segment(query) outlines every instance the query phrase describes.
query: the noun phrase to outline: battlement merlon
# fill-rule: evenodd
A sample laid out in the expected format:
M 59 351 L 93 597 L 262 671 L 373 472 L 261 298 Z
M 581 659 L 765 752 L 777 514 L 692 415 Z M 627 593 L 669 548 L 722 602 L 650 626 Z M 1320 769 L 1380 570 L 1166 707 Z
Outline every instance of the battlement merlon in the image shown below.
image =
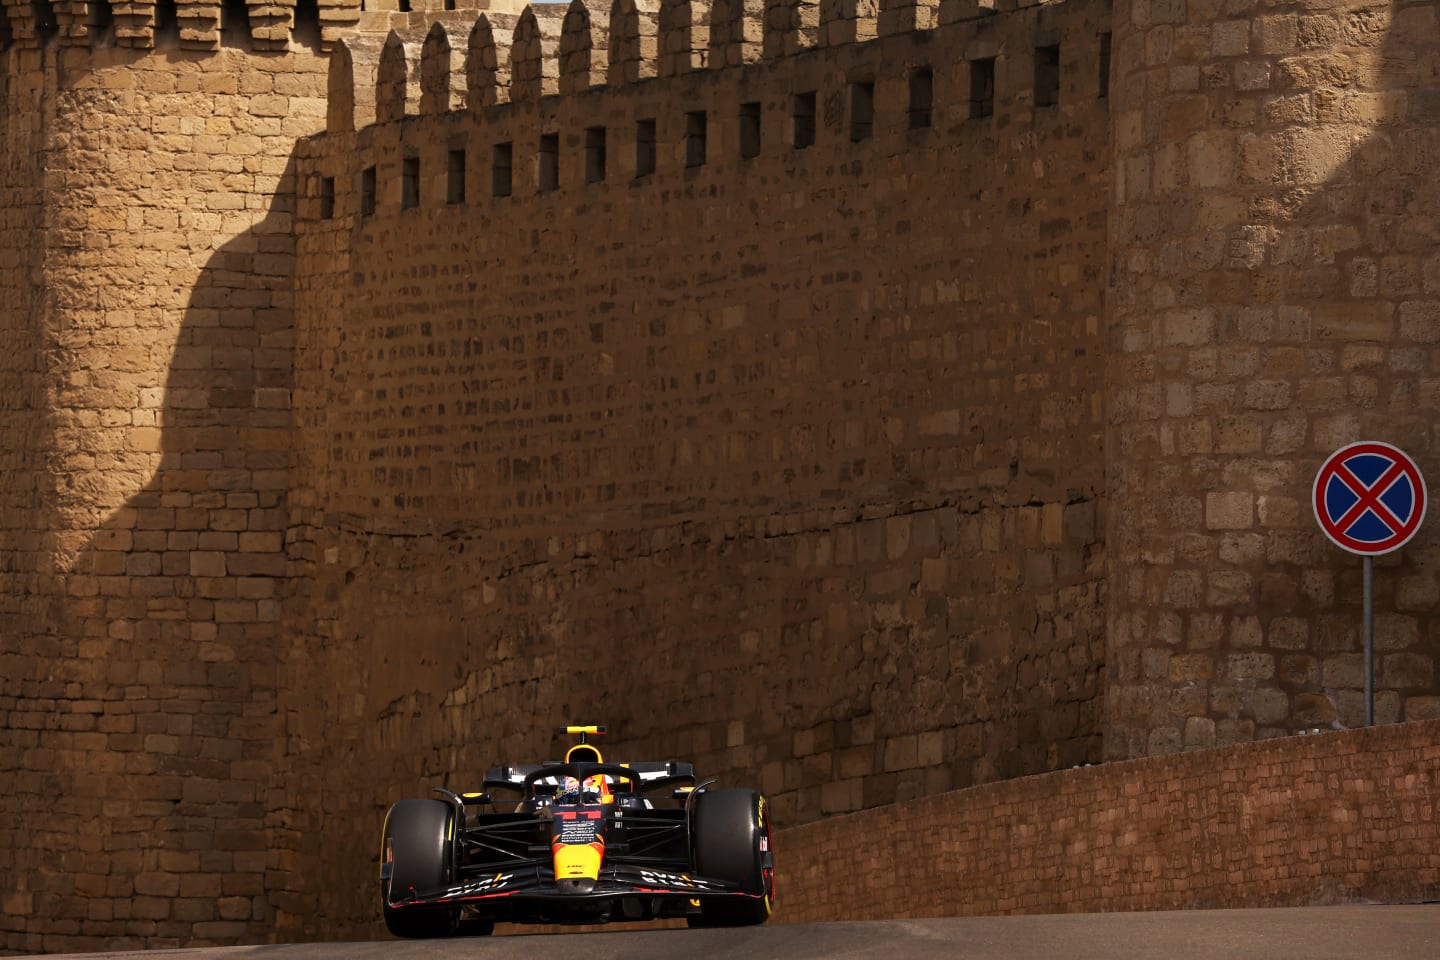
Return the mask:
M 458 41 L 467 24 L 452 13 L 420 25 L 393 28 L 383 40 L 361 28 L 341 41 L 331 63 L 329 133 L 353 132 L 378 122 L 536 100 L 543 97 L 779 58 L 817 49 L 938 27 L 1017 9 L 1015 0 L 882 0 L 879 8 L 866 0 L 614 0 L 606 15 L 598 15 L 582 0 L 564 4 L 529 4 L 517 14 L 495 11 L 482 12 L 470 24 L 462 46 Z
M 115 47 L 139 50 L 166 49 L 213 51 L 229 45 L 258 53 L 283 53 L 299 45 L 329 51 L 340 38 L 362 34 L 384 35 L 393 28 L 424 27 L 437 18 L 472 20 L 479 11 L 519 14 L 524 5 L 522 0 L 409 0 L 402 11 L 402 0 L 316 0 L 315 4 L 297 6 L 296 0 L 243 0 L 244 18 L 220 0 L 176 0 L 172 15 L 153 0 L 0 0 L 0 53 L 11 48 L 36 50 L 53 45 L 84 49 Z
M 243 19 L 218 0 L 177 0 L 170 15 L 154 0 L 0 0 L 0 49 L 38 50 L 43 47 L 214 50 L 229 45 L 259 54 L 282 53 L 302 45 L 328 53 L 338 42 L 370 37 L 425 35 L 439 24 L 450 39 L 469 31 L 464 73 L 452 71 L 462 106 L 479 105 L 731 66 L 987 16 L 1055 0 L 617 0 L 606 9 L 598 4 L 527 4 L 511 0 L 319 0 L 312 6 L 289 0 L 244 0 Z M 468 100 L 470 91 L 479 89 L 481 100 Z

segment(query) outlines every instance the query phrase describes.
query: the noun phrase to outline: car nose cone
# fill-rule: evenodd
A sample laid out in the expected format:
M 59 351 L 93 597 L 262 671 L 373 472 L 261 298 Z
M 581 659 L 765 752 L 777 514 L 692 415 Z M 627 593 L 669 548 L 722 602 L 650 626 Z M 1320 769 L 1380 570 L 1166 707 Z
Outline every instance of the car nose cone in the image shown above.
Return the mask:
M 575 878 L 557 880 L 557 886 L 560 892 L 566 894 L 588 894 L 594 891 L 596 884 L 596 880 L 592 878 Z

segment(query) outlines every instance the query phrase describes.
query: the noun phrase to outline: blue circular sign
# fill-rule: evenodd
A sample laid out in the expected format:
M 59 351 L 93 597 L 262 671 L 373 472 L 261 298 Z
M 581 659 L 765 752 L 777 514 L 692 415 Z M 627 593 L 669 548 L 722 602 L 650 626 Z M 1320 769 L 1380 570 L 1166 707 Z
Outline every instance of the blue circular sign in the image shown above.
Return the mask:
M 1426 487 L 1418 467 L 1410 457 L 1396 447 L 1377 441 L 1362 441 L 1345 446 L 1330 455 L 1317 473 L 1312 492 L 1312 501 L 1318 523 L 1328 538 L 1343 549 L 1359 555 L 1380 555 L 1399 549 L 1415 535 L 1423 519 L 1427 502 Z

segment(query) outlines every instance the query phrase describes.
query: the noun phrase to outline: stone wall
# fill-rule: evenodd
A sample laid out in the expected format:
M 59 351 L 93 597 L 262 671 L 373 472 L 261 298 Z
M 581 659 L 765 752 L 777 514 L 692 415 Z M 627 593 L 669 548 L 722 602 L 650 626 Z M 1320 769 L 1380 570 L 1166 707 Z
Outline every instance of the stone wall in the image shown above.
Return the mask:
M 32 450 L 44 408 L 45 389 L 41 326 L 34 321 L 46 310 L 35 280 L 42 267 L 42 247 L 32 241 L 42 231 L 43 208 L 39 150 L 44 122 L 38 73 L 22 73 L 19 53 L 2 53 L 5 69 L 0 75 L 0 228 L 0 301 L 8 305 L 0 314 L 0 335 L 7 347 L 0 355 L 0 543 L 0 709 L 4 729 L 0 736 L 0 769 L 8 778 L 6 792 L 37 799 L 51 769 L 49 764 L 22 773 L 22 757 L 39 746 L 38 722 L 25 723 L 15 712 L 22 699 L 37 697 L 49 660 L 57 653 L 51 641 L 35 636 L 35 624 L 44 620 L 45 606 L 35 593 L 43 464 L 35 461 Z M 19 805 L 6 805 L 8 815 L 0 829 L 0 850 L 11 864 L 28 841 L 13 814 Z M 0 889 L 0 915 L 21 915 L 33 912 L 33 899 L 28 889 L 7 885 Z
M 277 696 L 289 454 L 293 251 L 291 156 L 296 139 L 323 123 L 324 60 L 306 51 L 260 58 L 233 50 L 152 54 L 119 46 L 90 49 L 54 44 L 10 51 L 3 149 L 6 197 L 0 267 L 5 304 L 4 503 L 4 669 L 0 684 L 0 778 L 5 782 L 0 949 L 34 951 L 264 939 L 271 924 L 266 875 L 274 866 L 272 779 L 280 753 Z
M 1054 8 L 726 70 L 428 116 L 352 129 L 347 118 L 301 149 L 299 336 L 322 350 L 296 387 L 308 437 L 295 500 L 314 506 L 293 547 L 307 592 L 288 616 L 330 696 L 294 698 L 294 762 L 324 795 L 314 812 L 356 840 L 314 846 L 326 876 L 368 876 L 370 831 L 388 801 L 443 781 L 458 784 L 501 759 L 555 754 L 548 728 L 568 718 L 611 722 L 620 754 L 692 757 L 706 773 L 762 784 L 787 824 L 1100 757 L 1102 504 L 1098 495 L 1106 102 L 1100 95 L 1099 8 Z M 461 47 L 431 35 L 337 53 L 331 107 L 354 75 L 356 124 L 372 88 L 374 116 L 400 117 L 407 93 L 451 87 L 442 74 L 413 87 L 392 78 L 423 74 L 424 50 Z M 345 885 L 318 894 L 297 935 L 340 935 L 373 916 L 369 886 Z M 1037 39 L 1073 37 L 1058 106 L 1032 106 L 1029 53 Z M 970 59 L 1025 50 L 998 71 L 993 116 L 971 118 Z M 910 77 L 934 70 L 930 125 L 909 128 Z M 793 146 L 795 95 L 815 93 L 815 144 Z M 637 177 L 635 133 L 639 120 L 655 121 L 656 170 Z M 854 85 L 874 83 L 873 127 L 852 141 Z M 705 163 L 687 167 L 686 129 L 700 110 L 707 116 Z M 510 143 L 510 196 L 492 196 L 494 145 Z M 759 155 L 742 157 L 740 124 L 748 102 L 759 112 Z M 586 147 L 598 124 L 606 130 L 606 175 L 590 179 Z M 558 146 L 557 188 L 545 188 L 538 155 L 545 135 Z M 454 202 L 449 173 L 464 152 L 464 202 Z M 362 215 L 362 183 L 373 168 L 375 212 Z
M 1271 736 L 1301 727 L 1355 726 L 1364 722 L 1360 561 L 1331 545 L 1317 528 L 1309 501 L 1312 481 L 1326 454 L 1357 439 L 1384 439 L 1410 452 L 1433 481 L 1440 473 L 1434 413 L 1440 393 L 1440 260 L 1435 253 L 1437 125 L 1433 4 L 1270 6 L 1218 21 L 1209 4 L 1121 2 L 1116 8 L 1115 153 L 1111 254 L 1115 279 L 1108 374 L 1110 515 L 1107 757 L 1135 756 Z M 1440 716 L 1434 665 L 1440 646 L 1440 533 L 1432 518 L 1407 548 L 1376 563 L 1376 716 L 1379 722 Z
M 990 784 L 782 831 L 776 836 L 778 921 L 883 919 L 902 917 L 1177 909 L 1433 901 L 1440 892 L 1440 828 L 1434 796 L 1440 784 L 1440 724 L 1430 721 L 1269 741 L 1091 767 Z
M 1360 716 L 1358 563 L 1326 545 L 1305 507 L 1323 453 L 1367 434 L 1400 443 L 1434 473 L 1435 348 L 1433 3 L 1225 11 L 1186 2 L 942 3 L 716 5 L 619 1 L 610 11 L 552 4 L 478 11 L 362 10 L 255 5 L 248 39 L 200 3 L 119 9 L 108 26 L 84 5 L 1 6 L 0 325 L 10 348 L 0 363 L 0 779 L 0 951 L 352 936 L 375 928 L 373 838 L 389 801 L 474 777 L 496 760 L 558 754 L 546 731 L 560 721 L 611 722 L 617 755 L 687 756 L 708 773 L 765 788 L 784 827 L 1067 766 L 1355 724 Z M 1378 574 L 1380 720 L 1421 719 L 1437 712 L 1434 525 Z M 1155 762 L 1180 796 L 1193 784 L 1182 758 Z M 1185 890 L 1146 862 L 1157 902 Z M 995 909 L 1041 908 L 1033 886 Z M 1197 790 L 1219 776 L 1198 758 Z

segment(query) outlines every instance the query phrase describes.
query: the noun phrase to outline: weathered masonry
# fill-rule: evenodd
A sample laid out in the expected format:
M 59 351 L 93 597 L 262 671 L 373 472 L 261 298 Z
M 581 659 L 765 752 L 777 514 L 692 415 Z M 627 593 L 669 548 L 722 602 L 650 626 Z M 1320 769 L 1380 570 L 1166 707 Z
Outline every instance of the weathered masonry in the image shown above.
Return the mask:
M 1197 2 L 645 2 L 558 5 L 132 4 L 33 2 L 0 6 L 0 716 L 1 950 L 32 951 L 358 935 L 376 930 L 369 877 L 378 818 L 388 801 L 509 757 L 549 754 L 548 728 L 564 719 L 612 723 L 615 753 L 689 756 L 707 773 L 762 786 L 783 826 L 1042 771 L 1356 725 L 1363 717 L 1358 564 L 1329 545 L 1308 514 L 1309 485 L 1324 454 L 1353 439 L 1388 439 L 1439 477 L 1440 328 L 1434 3 L 1214 7 Z M 1440 542 L 1428 528 L 1377 571 L 1378 717 L 1385 722 L 1439 717 Z

